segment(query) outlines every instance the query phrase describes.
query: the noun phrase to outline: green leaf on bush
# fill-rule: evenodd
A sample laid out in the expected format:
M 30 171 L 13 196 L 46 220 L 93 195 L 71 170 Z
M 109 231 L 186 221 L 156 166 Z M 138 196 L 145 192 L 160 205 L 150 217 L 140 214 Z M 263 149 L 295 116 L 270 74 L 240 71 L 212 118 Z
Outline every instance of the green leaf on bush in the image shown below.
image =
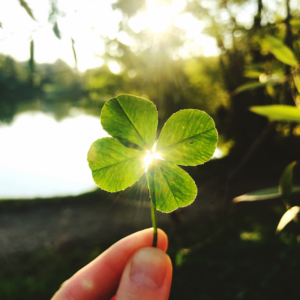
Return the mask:
M 254 201 L 258 201 L 267 200 L 278 198 L 280 197 L 280 194 L 278 192 L 278 187 L 270 187 L 272 188 L 268 188 L 254 191 L 250 193 L 244 194 L 234 198 L 233 201 L 234 202 Z
M 296 73 L 298 74 L 294 74 L 294 77 L 293 75 L 295 85 L 298 91 L 299 94 L 300 92 L 300 73 Z
M 188 109 L 186 110 L 182 110 L 172 115 L 163 127 L 157 143 L 156 149 L 160 154 L 163 159 L 176 164 L 187 166 L 193 166 L 202 164 L 211 158 L 215 151 L 218 137 L 214 122 L 211 117 L 204 112 L 197 110 Z
M 77 65 L 78 61 L 77 60 L 77 56 L 75 46 L 75 42 L 73 38 L 71 38 L 72 48 L 73 55 L 75 63 L 75 66 L 77 70 Z
M 176 165 L 163 160 L 157 160 L 157 162 L 149 167 L 147 174 L 147 177 L 149 184 L 151 199 L 154 201 L 156 209 L 165 212 L 170 212 L 178 208 L 190 205 L 194 200 L 197 194 L 197 188 L 195 183 L 193 179 L 186 172 Z
M 258 190 L 245 194 L 239 196 L 234 198 L 232 202 L 245 202 L 256 201 L 271 200 L 282 197 L 281 196 L 281 195 L 278 191 L 278 186 L 274 187 Z M 300 191 L 300 186 L 293 186 L 292 189 L 292 193 L 299 193 Z
M 30 8 L 25 0 L 19 0 L 21 6 L 25 9 L 27 13 L 32 19 L 36 21 L 36 20 L 32 12 L 31 8 Z
M 34 42 L 32 39 L 30 42 L 30 53 L 29 66 L 31 74 L 31 76 L 33 76 L 35 67 L 34 58 Z
M 294 28 L 299 30 L 300 28 L 300 19 L 292 19 L 290 22 L 291 26 L 294 27 Z
M 56 21 L 53 27 L 53 31 L 55 35 L 58 39 L 61 39 L 61 34 L 57 23 Z
M 256 89 L 261 88 L 263 88 L 267 86 L 272 86 L 283 83 L 282 79 L 278 78 L 275 79 L 270 79 L 264 82 L 257 82 L 259 81 L 252 82 L 248 82 L 244 84 L 241 85 L 234 90 L 232 94 L 235 95 L 239 93 Z
M 300 109 L 296 107 L 292 106 L 284 105 L 267 105 L 265 106 L 254 106 L 250 107 L 250 110 L 255 113 L 269 118 L 270 119 L 276 121 L 282 121 L 299 122 L 300 124 Z
M 259 77 L 262 73 L 262 72 L 255 70 L 246 70 L 244 73 L 244 77 L 251 78 L 259 78 Z
M 276 231 L 277 233 L 281 231 L 284 227 L 296 217 L 300 211 L 300 207 L 296 206 L 294 206 L 285 212 L 285 213 L 282 217 L 279 223 Z
M 115 98 L 110 99 L 104 106 L 101 112 L 101 123 L 103 127 L 112 137 L 98 140 L 92 144 L 88 154 L 88 161 L 95 183 L 101 188 L 110 192 L 120 191 L 130 186 L 140 178 L 143 173 L 147 171 L 147 179 L 151 200 L 156 209 L 165 212 L 170 212 L 179 207 L 187 206 L 193 202 L 197 194 L 196 184 L 190 176 L 175 164 L 188 165 L 195 165 L 202 164 L 210 159 L 215 151 L 218 135 L 212 118 L 202 111 L 189 109 L 180 111 L 172 115 L 163 128 L 156 147 L 157 153 L 152 152 L 155 140 L 158 121 L 156 106 L 150 101 L 146 99 L 129 95 L 120 95 Z
M 282 41 L 276 38 L 271 36 L 267 36 L 262 42 L 264 48 L 265 48 L 269 51 L 280 61 L 291 66 L 297 66 L 298 62 L 294 54 L 290 48 L 285 45 Z
M 288 201 L 292 192 L 293 182 L 293 170 L 294 166 L 298 163 L 295 161 L 291 163 L 284 169 L 284 170 L 282 175 L 280 179 L 279 186 L 279 191 L 282 196 Z

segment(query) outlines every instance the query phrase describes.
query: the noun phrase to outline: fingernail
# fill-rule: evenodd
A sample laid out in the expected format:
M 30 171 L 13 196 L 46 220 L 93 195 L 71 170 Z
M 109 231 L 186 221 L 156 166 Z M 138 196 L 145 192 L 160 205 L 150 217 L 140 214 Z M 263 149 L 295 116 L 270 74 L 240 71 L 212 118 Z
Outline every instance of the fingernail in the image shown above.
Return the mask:
M 165 253 L 159 249 L 155 248 L 143 248 L 136 253 L 133 257 L 130 268 L 130 278 L 133 284 L 141 288 L 150 289 L 159 289 L 163 284 L 166 274 L 169 257 Z

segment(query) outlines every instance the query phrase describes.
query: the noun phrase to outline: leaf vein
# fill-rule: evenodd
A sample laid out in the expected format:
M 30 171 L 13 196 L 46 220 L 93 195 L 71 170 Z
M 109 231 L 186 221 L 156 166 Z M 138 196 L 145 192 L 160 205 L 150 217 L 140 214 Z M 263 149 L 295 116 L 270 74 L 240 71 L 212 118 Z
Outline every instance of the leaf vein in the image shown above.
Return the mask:
M 188 140 L 200 135 L 201 135 L 215 129 L 214 127 L 210 129 L 205 131 L 192 136 L 187 138 L 175 143 L 161 149 L 162 150 L 172 147 L 175 145 L 176 145 Z
M 168 186 L 170 190 L 177 205 L 179 206 L 179 204 L 173 192 L 167 179 L 163 171 L 162 170 L 161 166 L 159 166 L 160 170 L 163 175 L 164 178 L 167 183 Z
M 91 170 L 94 171 L 99 171 L 110 167 L 115 166 L 122 163 L 126 162 L 130 160 L 134 160 L 140 158 L 138 157 L 132 157 L 134 158 L 129 158 L 125 160 L 109 165 L 102 168 Z
M 122 106 L 118 100 L 117 98 L 116 98 L 119 105 L 124 114 L 127 118 L 132 126 L 135 130 L 138 135 L 145 144 L 147 144 L 146 142 L 142 137 L 133 123 L 130 119 L 129 117 L 124 110 Z

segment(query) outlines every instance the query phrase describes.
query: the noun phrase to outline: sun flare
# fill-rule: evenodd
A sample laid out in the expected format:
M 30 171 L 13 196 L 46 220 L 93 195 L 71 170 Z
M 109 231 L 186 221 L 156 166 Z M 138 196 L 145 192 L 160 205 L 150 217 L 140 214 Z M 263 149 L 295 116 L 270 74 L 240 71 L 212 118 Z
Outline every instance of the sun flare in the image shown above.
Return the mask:
M 153 161 L 155 159 L 161 159 L 162 161 L 162 158 L 158 152 L 155 152 L 147 150 L 146 153 L 146 155 L 144 157 L 144 161 L 146 168 L 146 172 L 149 166 Z
M 142 30 L 149 28 L 151 32 L 156 34 L 160 34 L 167 30 L 173 23 L 175 19 L 185 7 L 185 0 L 173 0 L 171 4 L 167 5 L 164 4 L 163 1 L 155 0 L 146 0 L 147 7 L 146 11 L 138 13 L 135 17 L 131 19 L 130 25 L 134 31 L 139 32 Z
M 149 29 L 154 33 L 161 33 L 165 31 L 172 23 L 173 21 L 173 17 L 174 17 L 172 12 L 169 7 L 163 6 L 159 7 L 153 6 L 148 6 L 147 16 Z

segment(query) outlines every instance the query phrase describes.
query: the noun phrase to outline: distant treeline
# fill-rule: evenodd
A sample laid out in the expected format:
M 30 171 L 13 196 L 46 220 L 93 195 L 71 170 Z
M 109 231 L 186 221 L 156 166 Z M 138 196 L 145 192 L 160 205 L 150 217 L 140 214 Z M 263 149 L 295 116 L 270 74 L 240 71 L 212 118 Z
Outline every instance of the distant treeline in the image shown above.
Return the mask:
M 35 64 L 34 74 L 27 62 L 18 62 L 8 56 L 0 55 L 0 122 L 10 123 L 17 113 L 28 110 L 36 110 L 52 112 L 58 120 L 67 116 L 71 107 L 78 107 L 84 109 L 88 114 L 99 115 L 102 106 L 109 99 L 120 93 L 129 93 L 146 97 L 154 101 L 159 108 L 161 122 L 172 113 L 183 108 L 198 108 L 207 111 L 214 115 L 218 107 L 227 105 L 229 96 L 222 86 L 222 79 L 218 70 L 218 57 L 174 61 L 169 64 L 167 72 L 171 72 L 171 76 L 161 74 L 142 72 L 141 61 L 137 59 L 137 71 L 121 72 L 117 74 L 112 73 L 107 65 L 81 73 L 77 72 L 60 59 L 52 64 Z

